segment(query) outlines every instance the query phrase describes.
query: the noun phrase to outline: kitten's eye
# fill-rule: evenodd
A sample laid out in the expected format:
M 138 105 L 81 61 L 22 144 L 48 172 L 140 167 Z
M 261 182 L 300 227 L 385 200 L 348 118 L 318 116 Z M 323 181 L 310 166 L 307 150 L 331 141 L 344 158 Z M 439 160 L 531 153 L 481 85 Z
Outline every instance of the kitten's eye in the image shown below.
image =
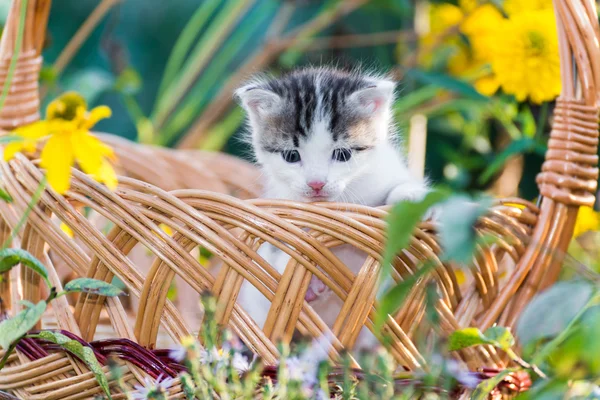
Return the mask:
M 336 149 L 334 150 L 332 155 L 332 159 L 337 161 L 344 162 L 348 161 L 352 156 L 352 151 L 349 149 L 341 148 L 343 149 Z
M 299 152 L 296 150 L 286 150 L 281 153 L 284 160 L 289 163 L 296 163 L 300 161 L 301 159 Z

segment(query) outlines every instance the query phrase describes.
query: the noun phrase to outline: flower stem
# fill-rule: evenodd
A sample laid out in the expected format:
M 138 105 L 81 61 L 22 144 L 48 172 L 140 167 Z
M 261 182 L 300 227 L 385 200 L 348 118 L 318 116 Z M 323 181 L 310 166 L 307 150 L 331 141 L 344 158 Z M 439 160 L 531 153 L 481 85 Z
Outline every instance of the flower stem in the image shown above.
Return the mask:
M 0 362 L 0 369 L 1 371 L 6 364 L 10 355 L 14 350 L 16 348 L 17 344 L 24 336 L 23 336 L 13 342 L 6 351 L 1 361 Z
M 16 39 L 14 48 L 7 73 L 6 79 L 0 95 L 0 109 L 1 111 L 7 98 L 14 74 L 22 45 L 24 33 L 25 22 L 27 11 L 28 0 L 22 0 L 19 12 L 19 20 Z
M 547 121 L 549 104 L 548 102 L 544 102 L 541 107 L 540 114 L 538 118 L 537 127 L 535 135 L 535 138 L 539 140 L 542 136 L 544 132 Z
M 39 200 L 46 185 L 46 177 L 44 176 L 40 182 L 25 211 L 21 217 L 17 224 L 12 231 L 10 235 L 2 245 L 2 250 L 10 246 L 12 242 L 25 223 L 29 215 Z

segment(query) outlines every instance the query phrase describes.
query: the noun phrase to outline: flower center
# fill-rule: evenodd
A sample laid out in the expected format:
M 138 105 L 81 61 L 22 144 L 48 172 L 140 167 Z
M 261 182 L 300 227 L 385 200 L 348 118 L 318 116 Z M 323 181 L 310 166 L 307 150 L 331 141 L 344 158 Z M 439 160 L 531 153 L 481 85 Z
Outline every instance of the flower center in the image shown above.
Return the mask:
M 70 121 L 74 120 L 77 115 L 77 110 L 82 107 L 86 109 L 86 103 L 82 96 L 74 92 L 68 92 L 50 103 L 47 109 L 47 119 L 56 119 L 58 118 Z
M 528 31 L 527 34 L 527 48 L 529 56 L 539 56 L 543 53 L 545 46 L 545 40 L 544 35 L 537 31 Z

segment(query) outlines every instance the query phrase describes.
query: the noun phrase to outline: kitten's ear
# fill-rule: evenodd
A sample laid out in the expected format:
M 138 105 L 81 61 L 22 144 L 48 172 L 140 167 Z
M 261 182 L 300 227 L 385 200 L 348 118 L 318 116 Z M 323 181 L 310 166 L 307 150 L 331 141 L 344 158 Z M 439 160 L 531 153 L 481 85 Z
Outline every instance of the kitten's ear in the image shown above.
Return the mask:
M 253 117 L 261 118 L 270 115 L 277 113 L 281 108 L 282 98 L 270 90 L 259 88 L 253 85 L 247 85 L 235 91 L 235 96 L 246 111 Z
M 366 117 L 373 116 L 388 109 L 392 102 L 394 94 L 395 84 L 394 82 L 386 80 L 378 80 L 371 86 L 357 91 L 351 94 L 348 99 L 348 103 L 357 113 Z

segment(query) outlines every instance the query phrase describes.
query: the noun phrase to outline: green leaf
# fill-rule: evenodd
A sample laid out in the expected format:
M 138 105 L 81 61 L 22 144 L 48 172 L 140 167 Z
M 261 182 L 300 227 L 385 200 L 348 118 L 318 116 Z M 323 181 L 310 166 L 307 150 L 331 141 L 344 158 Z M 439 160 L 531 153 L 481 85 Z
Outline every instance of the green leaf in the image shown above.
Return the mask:
M 469 327 L 455 331 L 448 337 L 448 351 L 455 351 L 478 345 L 484 344 L 488 344 L 486 340 L 481 332 L 478 328 Z
M 584 281 L 568 281 L 558 283 L 536 296 L 526 307 L 520 317 L 516 327 L 516 333 L 521 345 L 524 347 L 538 340 L 554 337 L 564 330 L 586 305 L 591 298 L 594 292 L 593 286 L 589 283 Z
M 393 107 L 395 116 L 402 114 L 408 113 L 414 108 L 434 98 L 439 93 L 439 88 L 432 85 L 430 85 L 418 89 L 406 94 L 407 95 L 401 97 L 396 100 Z
M 500 326 L 491 327 L 484 332 L 484 336 L 489 340 L 491 344 L 505 351 L 515 345 L 515 340 L 512 334 L 508 328 Z
M 531 109 L 528 105 L 524 105 L 522 111 L 517 115 L 517 120 L 521 125 L 521 129 L 525 137 L 533 138 L 536 133 L 536 122 L 531 111 Z
M 534 139 L 526 137 L 527 138 L 518 139 L 513 141 L 498 155 L 495 158 L 491 163 L 481 174 L 478 180 L 478 184 L 485 184 L 501 169 L 510 157 L 520 154 L 529 153 L 533 151 L 535 152 L 544 154 L 546 146 L 535 141 Z
M 13 199 L 12 198 L 4 189 L 0 188 L 0 199 L 1 199 L 8 203 L 12 203 Z
M 111 397 L 108 380 L 105 375 L 100 364 L 91 348 L 83 345 L 79 342 L 57 332 L 47 331 L 41 331 L 38 336 L 39 338 L 56 344 L 77 357 L 83 361 L 94 374 L 98 383 L 110 400 Z
M 497 326 L 490 328 L 483 333 L 477 328 L 470 327 L 455 331 L 448 337 L 448 347 L 449 351 L 455 351 L 478 345 L 492 345 L 503 350 L 509 349 L 514 345 L 515 341 L 513 336 L 508 328 Z
M 207 259 L 207 260 L 212 258 L 213 256 L 213 254 L 207 249 L 201 246 L 200 245 L 199 258 Z
M 488 396 L 493 389 L 497 387 L 499 383 L 503 381 L 506 376 L 515 371 L 514 369 L 506 369 L 501 371 L 493 377 L 483 381 L 476 387 L 471 396 L 471 400 L 487 400 Z
M 406 72 L 406 75 L 426 84 L 431 84 L 439 87 L 476 100 L 483 101 L 488 101 L 488 97 L 483 95 L 476 90 L 473 86 L 466 82 L 441 73 L 427 72 L 415 69 L 411 69 Z
M 457 195 L 451 197 L 439 207 L 441 208 L 439 219 L 439 233 L 440 243 L 443 250 L 442 256 L 445 261 L 455 261 L 462 264 L 467 264 L 471 261 L 477 241 L 477 236 L 474 226 L 480 216 L 484 214 L 492 204 L 491 199 L 483 198 L 479 200 L 475 200 L 463 195 Z
M 15 341 L 24 335 L 35 326 L 40 319 L 46 309 L 47 305 L 45 301 L 41 301 L 32 307 L 27 308 L 18 313 L 15 317 L 5 320 L 0 323 L 0 347 L 6 350 Z
M 64 288 L 66 292 L 80 292 L 96 294 L 109 297 L 113 297 L 118 296 L 124 293 L 121 289 L 109 283 L 103 281 L 90 278 L 78 278 L 67 283 Z
M 48 278 L 48 274 L 45 266 L 37 259 L 27 251 L 20 249 L 14 249 L 6 249 L 0 250 L 0 273 L 6 272 L 13 268 L 16 265 L 20 263 L 32 269 L 42 277 L 50 288 L 52 286 Z
M 35 304 L 30 301 L 26 300 L 20 300 L 19 303 L 20 304 L 26 307 L 26 308 L 30 308 L 35 306 Z
M 435 190 L 428 193 L 422 200 L 417 202 L 405 201 L 400 202 L 393 207 L 387 218 L 388 225 L 387 232 L 387 238 L 382 265 L 382 277 L 384 278 L 389 275 L 392 260 L 398 252 L 405 248 L 409 243 L 417 223 L 421 221 L 427 210 L 436 204 L 448 198 L 449 194 L 447 191 Z
M 375 327 L 376 331 L 379 331 L 387 319 L 388 315 L 393 314 L 403 303 L 410 291 L 420 279 L 433 269 L 434 265 L 433 263 L 428 263 L 419 268 L 414 275 L 412 275 L 391 289 L 381 298 L 377 312 L 375 322 Z

